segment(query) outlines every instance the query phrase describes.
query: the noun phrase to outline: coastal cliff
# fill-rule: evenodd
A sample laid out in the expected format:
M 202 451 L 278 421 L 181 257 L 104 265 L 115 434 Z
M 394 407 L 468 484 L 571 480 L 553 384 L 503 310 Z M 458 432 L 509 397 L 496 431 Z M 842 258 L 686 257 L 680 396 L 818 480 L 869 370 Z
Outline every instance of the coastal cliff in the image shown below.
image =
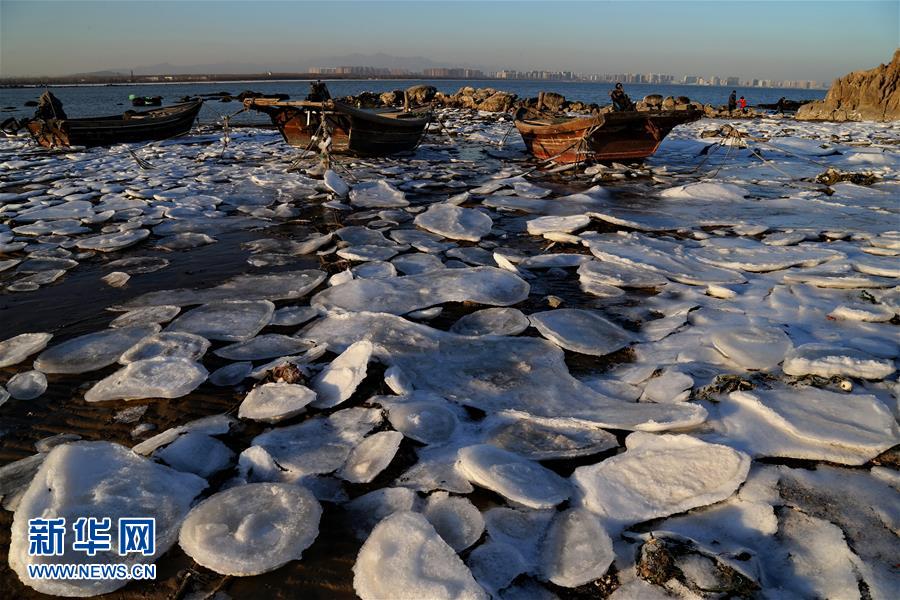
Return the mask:
M 866 71 L 857 71 L 835 80 L 824 100 L 802 105 L 797 114 L 797 119 L 804 120 L 863 121 L 891 121 L 900 119 L 900 49 L 896 49 L 891 62 Z

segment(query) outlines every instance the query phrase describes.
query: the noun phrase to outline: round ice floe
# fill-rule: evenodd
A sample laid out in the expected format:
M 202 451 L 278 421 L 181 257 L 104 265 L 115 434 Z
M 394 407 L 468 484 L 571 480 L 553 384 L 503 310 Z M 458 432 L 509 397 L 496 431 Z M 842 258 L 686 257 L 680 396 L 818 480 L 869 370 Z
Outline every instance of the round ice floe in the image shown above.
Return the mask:
M 214 495 L 193 508 L 185 519 L 180 531 L 179 542 L 182 549 L 200 565 L 225 575 L 244 576 L 259 574 L 273 570 L 293 560 L 298 560 L 318 535 L 322 508 L 308 489 L 293 484 L 255 483 L 232 488 Z
M 198 432 L 189 432 L 177 437 L 175 441 L 153 453 L 154 457 L 160 459 L 173 468 L 179 471 L 192 473 L 205 478 L 230 466 L 235 453 L 220 441 L 208 435 Z
M 382 600 L 386 598 L 427 598 L 433 600 L 449 599 L 468 600 L 485 600 L 489 597 L 476 582 L 469 570 L 449 545 L 445 543 L 423 515 L 405 511 L 395 513 L 379 523 L 361 548 L 354 566 L 354 590 L 364 600 Z
M 900 261 L 895 257 L 882 257 L 870 256 L 863 259 L 851 261 L 853 268 L 858 271 L 866 274 L 879 276 L 896 278 L 900 277 Z
M 371 342 L 363 340 L 355 343 L 350 346 L 324 369 L 314 380 L 312 386 L 318 396 L 313 405 L 318 408 L 331 408 L 350 398 L 361 381 L 365 378 L 368 364 L 373 352 L 374 348 Z
M 356 261 L 385 261 L 395 256 L 399 252 L 396 248 L 387 246 L 375 245 L 356 245 L 337 250 L 337 255 L 347 260 Z
M 458 424 L 458 419 L 445 400 L 435 397 L 434 399 L 392 402 L 386 404 L 388 411 L 388 418 L 394 428 L 407 437 L 426 444 L 440 444 L 448 441 L 453 434 Z M 426 393 L 420 396 L 427 397 Z
M 632 342 L 632 335 L 604 318 L 594 311 L 578 309 L 556 309 L 530 315 L 531 322 L 545 338 L 566 349 L 584 354 L 602 356 L 623 348 Z
M 403 437 L 401 433 L 393 431 L 383 431 L 367 437 L 354 448 L 339 475 L 344 479 L 354 483 L 369 483 L 383 470 L 388 466 L 395 456 Z
M 896 370 L 892 360 L 879 358 L 857 349 L 832 346 L 827 344 L 809 343 L 797 347 L 787 353 L 782 368 L 787 375 L 801 376 L 810 374 L 822 377 L 845 376 L 876 380 L 888 377 Z
M 111 556 L 115 556 L 116 562 L 125 564 L 152 563 L 168 550 L 176 540 L 178 528 L 192 501 L 207 485 L 204 480 L 192 474 L 180 472 L 138 456 L 126 448 L 107 442 L 74 442 L 53 448 L 19 502 L 13 521 L 9 554 L 9 564 L 24 583 L 42 593 L 64 596 L 92 596 L 111 592 L 125 585 L 128 581 L 115 579 L 74 580 L 32 579 L 27 573 L 27 564 L 79 564 L 96 563 L 99 557 L 89 557 L 85 552 L 73 549 L 74 535 L 64 536 L 64 553 L 57 556 L 29 556 L 29 520 L 36 518 L 65 518 L 68 525 L 83 516 L 109 517 L 113 525 Z M 155 552 L 149 557 L 137 552 L 118 557 L 119 547 L 115 529 L 118 518 L 132 518 L 136 516 L 155 519 Z
M 524 331 L 529 325 L 528 319 L 519 309 L 504 307 L 497 307 L 476 311 L 460 318 L 449 330 L 456 334 L 472 336 L 493 335 L 505 335 L 514 336 Z
M 308 350 L 312 345 L 307 341 L 280 334 L 262 334 L 244 342 L 240 342 L 215 350 L 214 354 L 230 360 L 257 360 L 292 355 Z
M 467 559 L 467 563 L 478 583 L 495 598 L 502 598 L 500 591 L 507 587 L 518 576 L 529 571 L 534 566 L 527 563 L 516 548 L 509 544 L 491 539 L 472 550 Z M 522 596 L 531 599 L 533 596 Z
M 658 273 L 641 267 L 614 262 L 595 260 L 582 264 L 578 269 L 578 274 L 583 281 L 589 281 L 618 287 L 635 288 L 653 288 L 665 285 L 668 280 Z
M 784 359 L 785 355 L 793 346 L 790 339 L 780 328 L 751 326 L 743 328 L 735 328 L 729 327 L 716 330 L 711 336 L 711 342 L 716 349 L 743 368 L 754 370 L 762 370 L 774 367 Z
M 480 512 L 468 499 L 460 497 L 452 497 L 446 492 L 434 492 L 428 499 L 423 509 L 422 513 L 449 546 L 459 552 L 475 543 L 481 536 L 484 530 L 484 520 Z
M 302 385 L 286 383 L 267 383 L 250 391 L 240 405 L 238 416 L 242 418 L 272 423 L 287 419 L 303 412 L 306 406 L 316 398 L 315 392 Z
M 532 508 L 551 508 L 567 499 L 571 492 L 567 481 L 537 463 L 526 459 L 514 453 L 485 444 L 465 447 L 459 451 L 459 470 L 470 482 L 496 492 L 513 502 Z
M 351 269 L 354 278 L 362 279 L 369 278 L 373 278 L 378 279 L 382 278 L 395 277 L 398 273 L 395 267 L 391 262 L 377 261 L 371 261 L 356 266 Z
M 150 398 L 176 398 L 188 394 L 206 380 L 208 373 L 201 364 L 182 358 L 154 358 L 133 362 L 94 385 L 85 395 L 85 401 L 94 402 L 120 399 L 127 400 Z
M 208 339 L 237 342 L 249 340 L 268 324 L 274 312 L 274 304 L 266 300 L 246 301 L 236 300 L 213 302 L 200 306 L 181 315 L 167 327 L 167 331 L 180 331 L 197 334 Z
M 51 347 L 40 354 L 35 361 L 34 365 L 36 369 L 46 373 L 81 373 L 100 369 L 116 362 L 123 353 L 146 336 L 159 332 L 160 327 L 156 324 L 143 325 L 109 329 L 77 337 Z
M 76 241 L 76 246 L 81 249 L 108 252 L 119 250 L 135 244 L 149 237 L 151 231 L 144 229 L 135 229 L 131 230 L 108 233 L 80 239 Z
M 0 342 L 0 368 L 17 364 L 23 361 L 29 356 L 44 349 L 53 335 L 49 333 L 27 333 L 18 335 Z
M 836 319 L 869 322 L 883 322 L 890 321 L 898 311 L 884 305 L 864 303 L 861 302 L 849 305 L 845 304 L 838 306 L 829 313 L 829 317 Z
M 374 182 L 365 182 L 355 185 L 349 193 L 350 203 L 355 206 L 369 208 L 401 208 L 409 205 L 404 193 L 390 185 L 386 180 L 379 180 Z
M 238 362 L 227 365 L 218 369 L 211 374 L 209 378 L 210 383 L 217 386 L 230 386 L 239 383 L 249 376 L 253 368 L 252 362 L 247 361 L 245 362 Z
M 421 253 L 411 253 L 396 257 L 391 262 L 397 269 L 405 275 L 413 275 L 446 268 L 441 259 L 431 254 Z
M 529 459 L 538 460 L 569 458 L 592 455 L 617 447 L 618 443 L 614 435 L 598 428 L 590 426 L 556 423 L 551 419 L 522 418 L 499 415 L 488 422 L 485 442 L 494 446 L 508 450 Z
M 134 325 L 142 325 L 160 323 L 165 323 L 177 316 L 180 311 L 179 306 L 163 305 L 138 309 L 122 314 L 110 323 L 110 328 L 119 328 Z
M 209 341 L 204 338 L 194 334 L 179 332 L 163 332 L 146 337 L 126 351 L 119 359 L 119 363 L 124 365 L 141 360 L 145 360 L 153 358 L 181 358 L 193 361 L 200 360 L 205 354 L 210 345 Z
M 658 435 L 636 432 L 626 438 L 627 451 L 591 466 L 578 467 L 572 475 L 572 480 L 579 492 L 581 502 L 584 507 L 598 514 L 614 526 L 624 526 L 714 503 L 728 498 L 745 480 L 749 471 L 750 459 L 746 454 L 721 445 L 706 443 L 688 435 Z
M 477 210 L 464 208 L 449 204 L 432 204 L 426 211 L 416 216 L 414 222 L 416 226 L 451 239 L 456 239 L 476 242 L 489 233 L 493 224 L 492 219 L 487 215 Z
M 557 515 L 551 524 L 543 544 L 542 553 L 542 572 L 545 577 L 555 584 L 566 587 L 577 587 L 600 578 L 605 574 L 615 557 L 611 539 L 600 523 L 596 515 L 584 509 L 574 508 Z
M 47 380 L 45 375 L 39 371 L 32 370 L 14 375 L 6 384 L 7 389 L 11 397 L 18 400 L 32 400 L 42 395 L 47 390 Z

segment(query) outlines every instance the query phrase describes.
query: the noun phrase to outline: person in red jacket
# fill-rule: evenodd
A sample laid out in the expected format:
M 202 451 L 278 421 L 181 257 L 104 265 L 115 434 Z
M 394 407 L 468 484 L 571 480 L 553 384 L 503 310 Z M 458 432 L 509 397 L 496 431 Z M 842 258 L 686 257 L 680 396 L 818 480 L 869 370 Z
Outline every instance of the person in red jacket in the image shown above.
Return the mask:
M 746 109 L 747 103 L 746 99 L 742 96 L 741 96 L 738 101 L 738 105 L 739 109 L 743 112 Z

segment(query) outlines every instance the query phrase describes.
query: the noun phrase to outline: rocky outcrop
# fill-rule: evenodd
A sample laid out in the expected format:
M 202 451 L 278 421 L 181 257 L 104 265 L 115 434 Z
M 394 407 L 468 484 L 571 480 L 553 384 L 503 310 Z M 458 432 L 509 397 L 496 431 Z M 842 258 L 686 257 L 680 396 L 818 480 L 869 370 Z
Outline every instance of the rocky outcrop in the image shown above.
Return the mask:
M 426 104 L 432 101 L 437 93 L 437 89 L 433 86 L 425 85 L 417 85 L 408 88 L 406 91 L 410 103 L 414 105 L 421 105 Z
M 891 62 L 866 71 L 857 71 L 835 80 L 823 101 L 817 101 L 801 106 L 795 118 L 802 120 L 863 121 L 889 121 L 900 120 L 900 48 L 895 52 Z

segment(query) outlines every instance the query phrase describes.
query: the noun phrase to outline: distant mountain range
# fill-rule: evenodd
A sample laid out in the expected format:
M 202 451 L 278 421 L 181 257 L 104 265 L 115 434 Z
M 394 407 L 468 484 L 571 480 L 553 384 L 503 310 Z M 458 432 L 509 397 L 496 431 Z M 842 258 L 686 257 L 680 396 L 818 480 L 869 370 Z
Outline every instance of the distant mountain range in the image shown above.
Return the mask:
M 370 54 L 353 53 L 348 55 L 307 58 L 290 61 L 279 60 L 264 64 L 257 63 L 224 62 L 207 64 L 177 65 L 166 63 L 137 66 L 133 68 L 118 68 L 86 73 L 79 73 L 74 75 L 107 76 L 128 74 L 133 70 L 134 75 L 185 74 L 247 74 L 271 72 L 281 72 L 285 73 L 306 72 L 313 67 L 328 67 L 351 66 L 378 67 L 393 69 L 403 69 L 413 72 L 419 72 L 428 68 L 455 67 L 488 69 L 484 66 L 465 64 L 456 64 L 434 61 L 425 57 L 400 57 L 382 53 Z

